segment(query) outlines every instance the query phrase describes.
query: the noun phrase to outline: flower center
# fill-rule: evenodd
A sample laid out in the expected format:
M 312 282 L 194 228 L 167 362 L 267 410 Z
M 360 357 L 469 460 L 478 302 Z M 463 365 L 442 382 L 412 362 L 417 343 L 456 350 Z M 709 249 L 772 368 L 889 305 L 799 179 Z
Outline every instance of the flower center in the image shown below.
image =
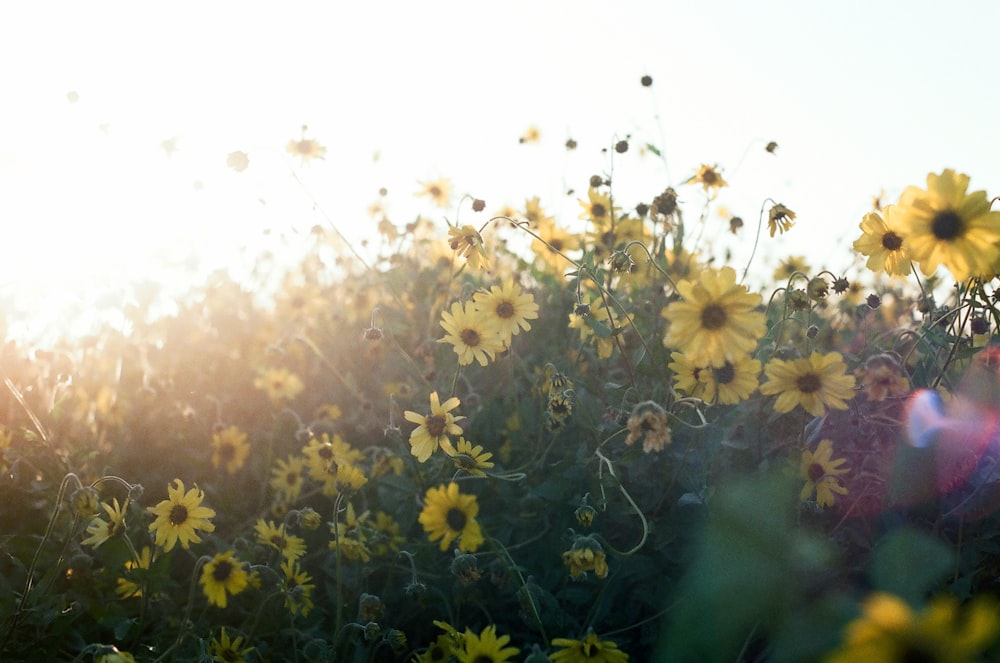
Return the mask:
M 590 658 L 598 655 L 601 651 L 601 647 L 595 643 L 586 643 L 583 647 L 583 651 L 586 657 Z
M 430 436 L 434 438 L 441 436 L 444 432 L 446 427 L 446 421 L 445 417 L 438 415 L 432 415 L 425 418 L 424 424 Z
M 459 532 L 463 531 L 468 521 L 466 514 L 460 509 L 454 507 L 449 509 L 446 516 L 446 522 L 449 528 L 453 531 Z
M 705 170 L 702 175 L 702 180 L 705 184 L 710 186 L 717 181 L 717 177 L 715 172 L 711 170 Z
M 714 374 L 716 382 L 720 384 L 728 384 L 732 382 L 735 377 L 735 373 L 734 366 L 728 361 L 721 367 L 715 369 Z
M 510 301 L 503 301 L 497 305 L 495 310 L 498 317 L 506 319 L 511 317 L 515 314 L 515 309 L 513 305 Z
M 889 251 L 895 251 L 900 249 L 902 245 L 902 239 L 897 234 L 892 231 L 887 231 L 882 238 L 882 247 Z
M 594 203 L 591 207 L 591 213 L 594 218 L 603 218 L 606 214 L 606 208 L 602 204 L 598 203 Z
M 721 328 L 726 324 L 728 317 L 727 313 L 724 307 L 718 304 L 709 304 L 701 311 L 701 321 L 702 327 L 708 330 L 716 330 Z
M 948 209 L 936 214 L 932 221 L 931 228 L 934 235 L 940 240 L 950 240 L 954 239 L 960 235 L 962 231 L 962 219 L 955 211 Z
M 808 476 L 811 481 L 816 482 L 822 478 L 826 474 L 823 466 L 817 463 L 812 463 L 809 467 L 807 472 Z
M 480 345 L 481 339 L 479 332 L 474 329 L 467 328 L 460 331 L 460 339 L 467 347 L 476 347 Z
M 223 582 L 229 578 L 232 574 L 232 564 L 228 561 L 224 560 L 219 562 L 213 570 L 212 575 L 213 579 L 219 582 Z
M 169 518 L 171 524 L 177 526 L 184 524 L 188 519 L 189 514 L 187 508 L 183 505 L 174 505 L 171 510 Z
M 799 391 L 806 394 L 813 393 L 820 390 L 822 385 L 821 379 L 815 373 L 808 373 L 797 378 L 796 385 Z

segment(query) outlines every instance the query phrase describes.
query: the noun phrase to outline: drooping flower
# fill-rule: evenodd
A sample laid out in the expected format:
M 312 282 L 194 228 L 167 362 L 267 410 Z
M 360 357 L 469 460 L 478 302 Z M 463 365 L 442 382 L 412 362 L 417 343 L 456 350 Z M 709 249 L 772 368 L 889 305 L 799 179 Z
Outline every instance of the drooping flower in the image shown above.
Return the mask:
M 476 270 L 480 269 L 489 270 L 489 261 L 483 238 L 477 229 L 471 225 L 462 226 L 448 226 L 448 239 L 449 245 L 458 255 L 466 258 L 470 268 Z
M 857 661 L 894 661 L 961 662 L 982 660 L 982 656 L 995 641 L 1000 633 L 1000 617 L 995 600 L 979 596 L 963 607 L 953 596 L 940 596 L 932 600 L 928 606 L 918 613 L 897 596 L 882 592 L 876 592 L 869 595 L 862 604 L 862 614 L 846 626 L 842 645 L 824 658 L 825 663 L 851 663 Z
M 531 293 L 522 293 L 520 286 L 509 277 L 500 285 L 494 285 L 487 291 L 477 293 L 473 298 L 473 309 L 494 320 L 503 343 L 508 345 L 512 336 L 531 329 L 529 320 L 538 319 L 538 307 Z
M 847 367 L 839 353 L 835 351 L 824 355 L 814 351 L 809 357 L 791 360 L 771 359 L 764 369 L 768 381 L 760 386 L 760 392 L 765 395 L 779 394 L 774 406 L 777 412 L 784 413 L 800 406 L 815 417 L 824 416 L 826 406 L 833 409 L 847 409 L 846 402 L 854 396 L 855 378 L 846 373 Z
M 209 645 L 209 653 L 213 658 L 216 663 L 246 663 L 246 656 L 254 651 L 255 647 L 244 647 L 245 639 L 242 635 L 231 639 L 224 626 L 218 638 L 212 638 Z
M 460 365 L 469 365 L 475 360 L 482 366 L 486 366 L 488 362 L 494 358 L 497 353 L 503 352 L 504 346 L 495 318 L 475 309 L 473 303 L 454 302 L 449 311 L 443 311 L 440 324 L 447 334 L 437 342 L 452 344 Z
M 228 602 L 228 596 L 238 594 L 247 588 L 249 581 L 248 575 L 239 559 L 235 558 L 235 552 L 231 550 L 214 555 L 213 559 L 204 564 L 200 580 L 204 594 L 211 604 L 224 609 Z
M 668 424 L 667 412 L 657 403 L 650 401 L 645 401 L 635 406 L 626 424 L 629 433 L 625 441 L 626 446 L 630 446 L 641 439 L 643 440 L 643 452 L 648 453 L 654 451 L 658 452 L 671 443 L 671 434 Z
M 735 270 L 727 266 L 720 270 L 704 269 L 698 281 L 681 281 L 676 287 L 683 301 L 672 302 L 660 314 L 670 322 L 663 342 L 665 346 L 682 350 L 690 362 L 697 365 L 721 366 L 738 356 L 751 354 L 765 331 L 765 315 L 755 310 L 761 301 L 761 295 L 749 292 L 745 285 L 737 284 Z
M 581 640 L 565 638 L 556 638 L 551 641 L 553 646 L 563 648 L 550 655 L 551 663 L 626 663 L 629 657 L 627 653 L 620 650 L 615 642 L 606 640 L 602 641 L 591 631 Z
M 840 482 L 838 477 L 849 472 L 849 468 L 840 467 L 846 462 L 844 458 L 833 460 L 832 440 L 824 439 L 818 445 L 814 453 L 807 449 L 803 450 L 800 468 L 800 477 L 804 482 L 800 495 L 800 500 L 804 502 L 809 500 L 815 493 L 817 505 L 822 508 L 833 506 L 835 502 L 834 493 L 846 495 L 848 491 Z
M 519 654 L 519 648 L 507 646 L 510 641 L 510 635 L 497 636 L 495 624 L 484 627 L 481 633 L 477 635 L 467 628 L 464 635 L 462 647 L 457 653 L 459 663 L 504 663 Z
M 213 450 L 211 461 L 214 468 L 224 467 L 228 474 L 233 474 L 243 466 L 250 453 L 250 446 L 246 441 L 248 435 L 235 426 L 230 426 L 214 434 L 211 443 Z
M 877 273 L 884 272 L 890 275 L 906 276 L 910 270 L 910 260 L 904 244 L 904 231 L 901 226 L 901 220 L 898 206 L 888 204 L 881 212 L 875 211 L 866 213 L 860 225 L 863 235 L 853 243 L 854 250 L 868 258 L 866 264 L 867 268 Z
M 783 204 L 777 203 L 772 206 L 769 211 L 768 222 L 769 233 L 772 238 L 777 230 L 782 234 L 788 230 L 794 225 L 793 220 L 797 217 L 794 212 Z
M 287 560 L 280 565 L 285 577 L 284 582 L 285 607 L 294 615 L 307 616 L 314 606 L 311 596 L 312 591 L 315 587 L 309 574 L 301 570 L 298 561 Z
M 106 503 L 101 504 L 102 508 L 106 511 L 109 519 L 106 521 L 98 517 L 93 519 L 87 527 L 87 532 L 90 536 L 82 541 L 83 545 L 89 545 L 97 548 L 109 539 L 119 535 L 125 531 L 125 513 L 130 502 L 127 498 L 124 505 L 119 505 L 117 498 L 113 498 L 113 505 Z
M 996 270 L 1000 249 L 1000 211 L 990 211 L 991 204 L 985 191 L 967 192 L 970 177 L 946 168 L 940 175 L 928 174 L 926 190 L 911 185 L 903 191 L 898 204 L 901 225 L 904 235 L 904 249 L 914 261 L 918 262 L 923 273 L 929 276 L 942 264 L 949 269 L 956 280 L 961 281 L 971 276 L 992 275 Z
M 606 554 L 598 541 L 590 536 L 577 535 L 569 551 L 563 552 L 562 556 L 564 564 L 569 567 L 571 579 L 577 579 L 592 570 L 597 578 L 602 579 L 607 577 L 609 570 L 606 558 Z
M 173 487 L 168 486 L 168 499 L 160 502 L 147 510 L 157 517 L 149 526 L 149 531 L 155 535 L 155 544 L 163 548 L 164 552 L 169 552 L 179 540 L 183 549 L 188 549 L 190 544 L 202 542 L 197 531 L 212 532 L 216 528 L 209 520 L 217 515 L 213 509 L 203 506 L 204 492 L 196 487 L 185 492 L 183 481 L 175 478 Z
M 404 411 L 404 418 L 412 423 L 418 424 L 417 428 L 412 431 L 409 438 L 412 453 L 421 464 L 426 461 L 442 442 L 450 442 L 449 435 L 462 435 L 462 428 L 456 423 L 466 417 L 456 416 L 449 413 L 460 405 L 460 401 L 457 397 L 453 397 L 441 404 L 437 392 L 430 393 L 430 414 L 422 415 L 412 411 Z
M 479 523 L 476 519 L 479 509 L 478 503 L 475 495 L 461 494 L 457 483 L 451 483 L 428 489 L 424 499 L 425 505 L 418 518 L 432 543 L 440 539 L 440 550 L 445 551 L 454 540 L 459 539 L 459 549 L 464 552 L 475 552 L 484 542 Z

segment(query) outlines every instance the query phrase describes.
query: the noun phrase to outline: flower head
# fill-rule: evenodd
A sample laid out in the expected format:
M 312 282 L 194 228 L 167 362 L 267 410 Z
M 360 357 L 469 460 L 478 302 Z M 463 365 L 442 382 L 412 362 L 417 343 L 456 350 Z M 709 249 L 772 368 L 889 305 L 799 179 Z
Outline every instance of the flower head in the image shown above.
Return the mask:
M 262 519 L 258 519 L 255 528 L 258 542 L 279 551 L 286 560 L 296 560 L 306 553 L 305 541 L 301 538 L 285 532 L 285 523 L 276 526 L 273 520 L 266 522 Z
M 228 474 L 233 474 L 243 466 L 250 452 L 250 447 L 246 440 L 248 435 L 235 426 L 229 426 L 213 435 L 212 442 L 213 453 L 211 459 L 214 468 L 224 467 Z
M 478 292 L 473 298 L 473 309 L 494 321 L 504 344 L 509 344 L 511 337 L 520 333 L 521 330 L 527 331 L 531 329 L 530 320 L 538 318 L 538 306 L 530 293 L 522 293 L 520 286 L 509 277 L 500 286 L 493 285 L 488 292 Z
M 306 463 L 305 459 L 300 456 L 291 455 L 286 459 L 277 459 L 271 471 L 272 477 L 270 481 L 270 485 L 280 498 L 286 501 L 295 501 L 299 497 L 303 485 Z
M 800 493 L 801 502 L 807 501 L 815 492 L 817 505 L 822 508 L 832 506 L 835 502 L 834 493 L 846 495 L 848 490 L 840 484 L 838 477 L 849 472 L 849 468 L 840 467 L 847 461 L 843 459 L 832 460 L 832 440 L 824 439 L 818 445 L 815 452 L 811 452 L 807 449 L 803 450 L 800 468 L 800 477 L 805 482 Z
M 422 183 L 423 189 L 416 194 L 430 197 L 434 204 L 441 208 L 447 208 L 450 204 L 452 186 L 449 180 L 445 179 L 440 179 L 432 182 Z
M 128 559 L 125 563 L 125 577 L 116 579 L 115 593 L 122 599 L 139 597 L 143 594 L 139 576 L 147 574 L 153 561 L 152 551 L 149 546 L 144 546 L 137 560 Z
M 719 168 L 717 164 L 710 166 L 706 164 L 702 164 L 696 174 L 689 179 L 687 183 L 702 184 L 704 191 L 708 193 L 710 189 L 716 192 L 721 188 L 729 185 L 722 177 Z
M 463 470 L 469 474 L 479 476 L 485 476 L 485 470 L 493 468 L 495 464 L 490 460 L 494 454 L 484 451 L 481 445 L 474 445 L 461 436 L 454 448 L 449 443 L 441 445 L 445 452 L 454 462 L 457 469 Z
M 600 641 L 594 632 L 590 632 L 581 640 L 562 638 L 556 638 L 552 640 L 552 646 L 563 648 L 550 656 L 552 663 L 626 663 L 629 657 L 627 653 L 620 650 L 614 641 Z
M 504 663 L 519 654 L 519 648 L 506 646 L 510 641 L 510 635 L 497 636 L 495 625 L 489 625 L 478 635 L 466 628 L 461 649 L 456 653 L 459 663 Z
M 218 638 L 212 638 L 209 647 L 209 653 L 217 663 L 246 663 L 246 655 L 254 651 L 255 647 L 244 647 L 245 641 L 244 637 L 240 636 L 230 639 L 225 627 L 223 627 Z
M 474 495 L 462 495 L 457 483 L 451 483 L 428 489 L 425 495 L 424 507 L 418 518 L 431 541 L 440 540 L 439 548 L 444 552 L 455 539 L 459 539 L 459 549 L 464 552 L 475 552 L 484 541 L 479 524 L 475 518 L 479 510 L 478 502 Z
M 769 211 L 768 222 L 769 233 L 772 238 L 777 230 L 782 234 L 791 228 L 796 215 L 793 211 L 782 204 L 778 203 L 771 207 Z
M 303 391 L 304 387 L 300 377 L 284 368 L 264 369 L 254 382 L 254 386 L 264 391 L 273 404 L 280 405 L 297 397 Z
M 422 415 L 412 411 L 404 411 L 404 418 L 408 421 L 419 425 L 410 434 L 411 453 L 423 464 L 430 456 L 443 442 L 450 443 L 449 435 L 462 435 L 462 428 L 456 423 L 466 417 L 456 416 L 449 413 L 460 405 L 460 401 L 457 397 L 453 397 L 441 404 L 436 390 L 430 394 L 430 414 Z
M 147 510 L 157 517 L 149 527 L 149 531 L 155 535 L 155 544 L 163 548 L 166 553 L 179 541 L 183 549 L 188 549 L 190 542 L 198 543 L 202 541 L 197 531 L 212 532 L 216 528 L 209 520 L 217 515 L 213 509 L 203 506 L 204 492 L 196 487 L 185 492 L 183 481 L 175 478 L 173 487 L 168 486 L 168 498 Z
M 883 401 L 889 398 L 901 398 L 910 392 L 910 384 L 903 367 L 898 359 L 890 354 L 882 353 L 869 358 L 859 373 L 862 387 L 869 401 Z
M 280 565 L 285 577 L 284 582 L 285 606 L 293 615 L 300 614 L 306 617 L 315 605 L 311 598 L 311 593 L 315 586 L 310 575 L 301 570 L 297 561 L 287 560 Z
M 774 406 L 776 412 L 785 413 L 800 405 L 813 416 L 819 417 L 824 415 L 826 407 L 837 409 L 847 409 L 846 401 L 852 399 L 854 394 L 855 378 L 846 373 L 847 366 L 838 352 L 823 354 L 813 352 L 810 357 L 791 360 L 771 359 L 764 369 L 768 381 L 760 386 L 760 392 L 765 395 L 779 394 Z
M 630 446 L 639 440 L 643 439 L 643 452 L 648 453 L 654 451 L 658 452 L 671 443 L 671 434 L 668 424 L 667 412 L 659 405 L 651 401 L 645 401 L 635 406 L 626 424 L 629 433 L 625 441 L 626 446 Z
M 448 239 L 449 245 L 459 256 L 464 256 L 472 269 L 489 269 L 489 262 L 482 236 L 474 226 L 466 225 L 460 227 L 451 225 L 448 230 L 449 235 Z
M 442 311 L 442 320 L 440 324 L 447 334 L 437 342 L 452 344 L 460 365 L 469 365 L 475 360 L 483 367 L 497 354 L 504 350 L 504 344 L 499 332 L 499 325 L 495 318 L 475 309 L 472 303 L 464 304 L 460 302 L 453 302 L 450 311 Z
M 854 250 L 868 257 L 866 266 L 875 273 L 884 272 L 890 275 L 906 276 L 910 270 L 910 261 L 904 245 L 903 232 L 898 206 L 888 204 L 881 212 L 875 211 L 866 214 L 860 225 L 863 235 L 853 243 Z
M 120 534 L 125 531 L 125 512 L 130 504 L 127 498 L 124 505 L 120 505 L 116 497 L 112 505 L 105 503 L 101 504 L 110 519 L 106 521 L 100 518 L 94 518 L 88 526 L 87 533 L 91 535 L 83 540 L 82 544 L 92 546 L 96 548 L 108 540 Z
M 228 595 L 235 595 L 246 589 L 249 583 L 248 575 L 242 564 L 235 556 L 234 551 L 230 550 L 216 555 L 203 566 L 200 581 L 204 593 L 211 604 L 221 608 L 226 608 Z
M 607 577 L 609 570 L 605 553 L 602 546 L 592 536 L 580 536 L 576 537 L 570 549 L 562 553 L 563 563 L 570 568 L 571 579 L 577 579 L 592 570 L 597 578 L 602 579 Z
M 739 355 L 752 353 L 765 331 L 765 315 L 755 310 L 762 300 L 759 294 L 749 292 L 745 286 L 736 283 L 736 271 L 728 266 L 718 270 L 706 269 L 701 273 L 699 281 L 681 281 L 676 288 L 684 300 L 671 303 L 661 313 L 670 323 L 663 342 L 665 346 L 681 349 L 690 362 L 697 365 L 721 366 Z
M 1000 211 L 990 211 L 991 204 L 984 191 L 967 192 L 970 177 L 947 168 L 940 175 L 928 174 L 926 190 L 911 185 L 903 191 L 898 204 L 901 226 L 904 233 L 904 248 L 913 260 L 918 262 L 923 273 L 930 276 L 941 263 L 948 268 L 956 280 L 994 273 L 1000 252 L 997 245 L 1000 240 Z
M 303 137 L 299 140 L 290 140 L 286 147 L 286 151 L 294 156 L 299 156 L 304 163 L 312 159 L 320 159 L 324 158 L 326 152 L 326 148 L 313 139 L 308 139 L 304 137 L 305 127 L 303 127 Z

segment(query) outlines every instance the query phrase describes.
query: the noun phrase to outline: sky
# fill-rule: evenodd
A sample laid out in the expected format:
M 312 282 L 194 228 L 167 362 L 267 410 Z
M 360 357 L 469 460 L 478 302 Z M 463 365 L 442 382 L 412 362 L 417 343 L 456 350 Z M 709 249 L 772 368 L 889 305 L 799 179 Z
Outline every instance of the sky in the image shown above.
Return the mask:
M 706 231 L 741 264 L 749 257 L 753 227 L 765 199 L 781 202 L 797 212 L 797 224 L 785 236 L 763 238 L 756 262 L 764 275 L 782 256 L 799 254 L 838 273 L 856 267 L 850 246 L 875 194 L 892 203 L 906 185 L 924 185 L 927 174 L 951 167 L 971 175 L 973 188 L 1000 195 L 1000 134 L 994 41 L 1000 2 L 856 2 L 544 2 L 516 0 L 504 3 L 446 2 L 133 3 L 3 3 L 0 12 L 0 194 L 0 307 L 9 336 L 41 337 L 70 324 L 81 325 L 104 303 L 144 280 L 182 289 L 220 267 L 234 270 L 260 251 L 295 254 L 312 225 L 332 223 L 352 239 L 374 235 L 367 209 L 383 186 L 390 216 L 399 226 L 421 214 L 454 221 L 456 210 L 439 210 L 415 195 L 422 182 L 448 177 L 457 191 L 485 199 L 491 211 L 539 195 L 544 208 L 572 228 L 591 174 L 613 172 L 616 199 L 629 206 L 674 185 L 696 215 L 703 197 L 698 187 L 680 186 L 703 163 L 718 164 L 728 183 L 706 219 Z M 327 147 L 325 160 L 300 164 L 284 148 L 303 135 Z M 748 221 L 740 236 L 726 236 L 718 205 Z M 249 153 L 250 167 L 240 174 L 226 167 L 226 155 L 236 149 Z M 627 135 L 633 148 L 611 161 L 604 149 Z M 539 129 L 540 141 L 522 146 L 517 140 L 530 126 Z M 663 150 L 664 162 L 638 148 L 647 142 Z M 780 145 L 773 156 L 763 150 L 768 140 Z M 570 153 L 563 146 L 570 137 L 579 145 Z

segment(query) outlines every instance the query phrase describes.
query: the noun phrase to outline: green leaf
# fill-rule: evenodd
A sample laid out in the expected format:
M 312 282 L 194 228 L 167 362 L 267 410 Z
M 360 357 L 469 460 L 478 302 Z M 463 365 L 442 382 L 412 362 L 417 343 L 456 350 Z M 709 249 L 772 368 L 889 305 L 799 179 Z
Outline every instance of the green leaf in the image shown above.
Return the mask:
M 662 156 L 661 151 L 651 143 L 646 143 L 645 148 L 657 156 Z

